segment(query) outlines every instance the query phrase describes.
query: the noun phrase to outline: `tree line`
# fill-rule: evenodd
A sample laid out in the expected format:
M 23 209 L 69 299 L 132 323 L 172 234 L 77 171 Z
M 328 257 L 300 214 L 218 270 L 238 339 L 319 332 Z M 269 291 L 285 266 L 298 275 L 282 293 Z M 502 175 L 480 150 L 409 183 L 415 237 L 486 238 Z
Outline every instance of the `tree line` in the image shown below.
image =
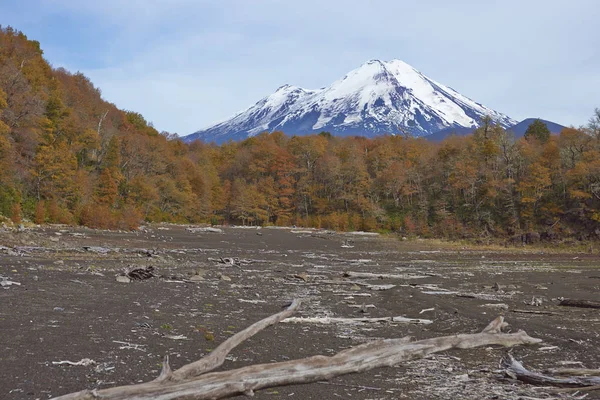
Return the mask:
M 100 91 L 84 75 L 49 66 L 38 43 L 12 28 L 0 28 L 0 215 L 18 224 L 23 218 L 39 223 L 79 224 L 97 228 L 133 229 L 143 221 L 191 223 L 304 226 L 343 230 L 386 230 L 415 235 L 452 238 L 488 236 L 505 237 L 536 231 L 555 237 L 600 238 L 600 109 L 585 128 L 566 128 L 558 135 L 551 135 L 539 120 L 531 126 L 524 138 L 517 139 L 487 118 L 472 136 L 449 138 L 440 143 L 404 136 L 384 136 L 373 139 L 359 137 L 339 138 L 326 133 L 289 137 L 282 132 L 264 133 L 238 143 L 231 142 L 218 146 L 201 142 L 185 143 L 172 134 L 158 131 L 139 113 L 123 110 L 103 100 Z

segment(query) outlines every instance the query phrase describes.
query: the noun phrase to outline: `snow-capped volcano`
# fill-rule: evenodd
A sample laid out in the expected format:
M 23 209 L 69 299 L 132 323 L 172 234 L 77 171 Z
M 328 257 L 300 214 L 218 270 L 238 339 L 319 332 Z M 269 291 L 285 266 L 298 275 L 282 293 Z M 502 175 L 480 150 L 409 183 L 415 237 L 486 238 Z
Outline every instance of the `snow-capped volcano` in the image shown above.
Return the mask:
M 280 130 L 289 135 L 304 135 L 322 131 L 327 131 L 339 136 L 358 135 L 370 137 L 386 134 L 410 133 L 415 136 L 424 136 L 449 127 L 477 127 L 482 117 L 488 115 L 505 128 L 514 125 L 515 121 L 505 115 L 485 107 L 473 101 L 450 88 L 430 79 L 411 66 L 397 59 L 387 62 L 372 60 L 362 65 L 328 87 L 317 90 L 308 90 L 286 84 L 269 96 L 264 98 L 248 109 L 227 120 L 184 137 L 185 142 L 200 139 L 207 142 L 223 143 L 229 140 L 240 140 L 263 132 Z

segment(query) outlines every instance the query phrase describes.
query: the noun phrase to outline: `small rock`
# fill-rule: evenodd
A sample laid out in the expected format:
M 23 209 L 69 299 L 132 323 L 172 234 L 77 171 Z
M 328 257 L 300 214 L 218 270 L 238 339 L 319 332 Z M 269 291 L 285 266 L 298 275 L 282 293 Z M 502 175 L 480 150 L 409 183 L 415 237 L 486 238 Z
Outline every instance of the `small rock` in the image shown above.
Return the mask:
M 84 250 L 91 252 L 102 254 L 106 254 L 106 253 L 110 252 L 110 249 L 98 246 L 83 246 Z
M 464 374 L 456 376 L 455 375 L 455 380 L 460 381 L 468 381 L 469 379 L 469 378 L 468 374 Z
M 153 271 L 154 271 L 154 267 L 153 266 L 149 266 L 145 268 L 136 268 L 130 271 L 126 274 L 127 277 L 133 280 L 144 280 L 149 279 L 156 276 Z
M 197 275 L 203 277 L 205 277 L 208 271 L 200 268 L 194 271 L 193 275 Z
M 62 307 L 54 307 L 54 309 L 52 310 L 59 312 L 63 312 L 64 310 L 64 308 Z
M 303 272 L 299 274 L 295 274 L 294 277 L 303 280 L 305 282 L 307 282 L 309 279 L 309 275 L 305 272 Z
M 203 276 L 199 275 L 194 275 L 190 277 L 189 280 L 193 282 L 203 281 L 205 280 Z
M 407 237 L 403 236 L 402 239 L 402 241 L 407 241 L 408 240 Z
M 532 299 L 530 303 L 526 303 L 533 306 L 540 306 L 544 303 L 543 302 L 542 298 L 540 298 L 532 297 Z
M 182 335 L 165 335 L 165 339 L 166 338 L 173 340 L 188 340 L 188 338 L 186 336 Z
M 21 283 L 13 281 L 10 281 L 4 278 L 3 277 L 0 281 L 0 286 L 3 287 L 7 287 L 13 285 L 21 286 Z
M 507 310 L 509 309 L 508 305 L 503 303 L 494 303 L 490 304 L 484 304 L 479 307 L 495 308 L 493 309 Z
M 131 279 L 129 277 L 120 275 L 116 277 L 116 281 L 122 283 L 130 283 L 131 281 Z
M 220 280 L 225 281 L 231 281 L 231 278 L 229 276 L 225 275 L 220 275 Z

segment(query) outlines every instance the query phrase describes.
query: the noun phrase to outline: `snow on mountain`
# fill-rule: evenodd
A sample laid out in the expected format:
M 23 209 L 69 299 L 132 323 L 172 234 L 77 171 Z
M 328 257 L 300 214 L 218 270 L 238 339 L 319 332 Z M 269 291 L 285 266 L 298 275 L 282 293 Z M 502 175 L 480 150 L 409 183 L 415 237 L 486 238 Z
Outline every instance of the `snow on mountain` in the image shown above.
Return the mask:
M 289 135 L 304 135 L 326 130 L 339 136 L 358 135 L 370 137 L 385 134 L 395 134 L 407 132 L 415 136 L 424 136 L 449 127 L 476 127 L 482 117 L 488 115 L 504 127 L 513 126 L 516 122 L 505 115 L 490 109 L 427 77 L 409 65 L 399 60 L 386 62 L 371 60 L 348 74 L 328 87 L 317 90 L 308 90 L 286 84 L 269 96 L 264 98 L 248 109 L 227 120 L 184 137 L 185 142 L 200 139 L 207 142 L 223 143 L 229 140 L 241 140 L 265 131 L 281 130 Z

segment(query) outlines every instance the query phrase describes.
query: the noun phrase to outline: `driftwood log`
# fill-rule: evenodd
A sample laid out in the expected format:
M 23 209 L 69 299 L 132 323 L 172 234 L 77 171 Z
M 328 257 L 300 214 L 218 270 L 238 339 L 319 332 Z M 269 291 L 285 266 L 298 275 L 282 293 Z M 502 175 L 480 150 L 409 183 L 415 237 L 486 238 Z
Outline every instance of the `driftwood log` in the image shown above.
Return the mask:
M 363 272 L 346 271 L 343 276 L 347 278 L 366 279 L 399 279 L 403 280 L 428 278 L 434 276 L 430 274 L 420 274 L 422 275 L 414 274 L 382 274 Z
M 600 309 L 600 302 L 594 301 L 585 300 L 571 299 L 565 298 L 560 301 L 559 305 L 562 306 L 574 307 L 583 308 L 587 308 Z
M 434 321 L 426 319 L 418 319 L 408 318 L 400 316 L 394 317 L 385 317 L 371 318 L 367 317 L 355 318 L 317 317 L 291 317 L 284 320 L 281 322 L 288 323 L 315 324 L 348 324 L 352 325 L 380 323 L 386 323 L 419 324 L 430 324 Z
M 527 370 L 520 362 L 516 360 L 510 354 L 507 357 L 503 359 L 502 364 L 506 374 L 514 379 L 530 384 L 542 386 L 552 386 L 566 388 L 575 388 L 592 387 L 600 385 L 600 377 L 596 376 L 579 376 L 557 377 L 545 375 Z
M 555 368 L 544 371 L 552 375 L 571 376 L 596 376 L 600 377 L 600 369 L 573 368 Z
M 200 360 L 184 366 L 176 371 L 171 371 L 166 357 L 160 376 L 152 382 L 104 389 L 86 390 L 61 396 L 54 400 L 111 399 L 163 400 L 174 399 L 220 399 L 240 394 L 253 395 L 255 390 L 279 386 L 316 382 L 351 373 L 358 373 L 381 367 L 392 366 L 405 361 L 421 358 L 429 354 L 444 351 L 455 348 L 462 349 L 493 345 L 510 346 L 539 343 L 541 339 L 532 338 L 523 331 L 507 334 L 500 331 L 507 325 L 501 316 L 492 321 L 481 333 L 456 335 L 413 341 L 408 337 L 396 339 L 377 340 L 344 350 L 332 356 L 316 356 L 284 362 L 254 365 L 224 372 L 208 372 L 220 366 L 224 361 L 226 356 L 235 346 L 267 327 L 287 318 L 299 307 L 300 303 L 296 299 L 286 310 L 259 321 L 225 341 L 208 356 Z

